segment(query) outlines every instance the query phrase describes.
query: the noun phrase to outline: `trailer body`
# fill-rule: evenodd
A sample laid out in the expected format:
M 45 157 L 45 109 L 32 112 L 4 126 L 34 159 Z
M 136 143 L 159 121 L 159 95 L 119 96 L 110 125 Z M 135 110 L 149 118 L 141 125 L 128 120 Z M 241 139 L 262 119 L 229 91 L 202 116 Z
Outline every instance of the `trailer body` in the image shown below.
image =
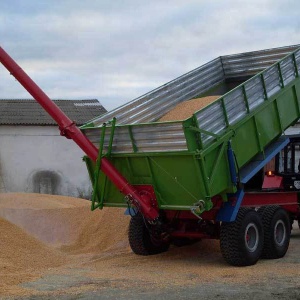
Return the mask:
M 212 197 L 220 195 L 225 202 L 229 195 L 238 191 L 237 180 L 242 181 L 253 171 L 253 163 L 260 154 L 264 165 L 289 142 L 284 140 L 278 143 L 278 139 L 286 129 L 295 123 L 300 117 L 299 105 L 300 101 L 300 80 L 298 76 L 300 68 L 300 50 L 295 46 L 266 50 L 221 57 L 168 83 L 161 87 L 115 110 L 93 120 L 80 128 L 97 148 L 103 134 L 103 156 L 107 156 L 116 168 L 134 185 L 149 185 L 153 187 L 159 209 L 166 210 L 190 210 L 201 203 L 201 211 L 209 211 L 213 206 Z M 157 122 L 157 120 L 178 103 L 196 97 L 222 94 L 221 97 L 186 120 L 170 122 Z M 104 206 L 128 206 L 116 187 L 107 180 L 105 174 L 101 174 L 97 180 L 95 176 L 95 164 L 87 158 L 86 161 L 92 181 L 99 187 L 98 201 Z M 116 117 L 117 124 L 114 128 L 108 124 L 104 131 L 102 124 L 108 122 L 112 116 Z M 228 152 L 229 143 L 234 156 L 232 161 Z M 235 179 L 235 173 L 242 178 Z

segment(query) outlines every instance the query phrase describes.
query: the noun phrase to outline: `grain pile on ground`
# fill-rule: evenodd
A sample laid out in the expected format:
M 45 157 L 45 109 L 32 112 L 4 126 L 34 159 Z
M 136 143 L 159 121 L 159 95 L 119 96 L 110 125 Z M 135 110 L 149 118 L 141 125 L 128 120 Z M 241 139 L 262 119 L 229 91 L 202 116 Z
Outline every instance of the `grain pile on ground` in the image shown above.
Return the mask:
M 120 248 L 129 252 L 127 237 L 127 225 L 130 219 L 124 215 L 124 209 L 112 209 L 108 208 L 91 212 L 89 201 L 70 197 L 35 194 L 9 193 L 0 195 L 0 231 L 1 241 L 0 264 L 1 271 L 0 280 L 0 292 L 7 289 L 7 285 L 17 284 L 37 276 L 40 270 L 58 266 L 67 262 L 76 254 L 100 253 L 108 250 L 111 255 L 115 252 L 119 252 Z
M 45 245 L 41 242 L 26 233 L 21 229 L 15 225 L 1 218 L 0 219 L 0 234 L 1 238 L 0 263 L 1 268 L 0 277 L 0 288 L 10 284 L 16 284 L 22 281 L 30 279 L 35 276 L 32 274 L 51 267 L 56 267 L 66 262 L 66 258 L 64 254 L 56 250 Z
M 85 251 L 89 251 L 89 249 L 98 247 L 103 250 L 112 247 L 116 240 L 126 239 L 126 230 L 129 218 L 124 215 L 124 209 L 115 209 L 107 208 L 101 211 L 97 210 L 91 213 L 90 206 L 90 201 L 71 197 L 61 196 L 34 194 L 12 193 L 0 194 L 0 216 L 19 226 L 28 233 L 47 244 L 55 247 L 70 246 L 65 248 L 74 251 L 82 251 L 78 248 L 84 247 Z
M 159 121 L 173 121 L 182 120 L 186 119 L 190 117 L 197 111 L 211 103 L 220 97 L 221 96 L 208 96 L 206 97 L 198 98 L 186 101 L 179 103 L 176 107 L 169 111 L 169 112 L 159 119 Z
M 129 245 L 127 237 L 128 224 L 130 219 L 130 217 L 124 215 L 124 209 L 116 208 L 104 208 L 103 211 L 91 212 L 89 211 L 90 216 L 86 220 L 86 221 L 81 228 L 76 241 L 72 244 L 60 248 L 64 251 L 72 254 L 85 253 L 100 253 L 107 250 L 111 255 L 118 253 L 120 250 L 129 252 Z M 94 216 L 90 215 L 94 214 Z

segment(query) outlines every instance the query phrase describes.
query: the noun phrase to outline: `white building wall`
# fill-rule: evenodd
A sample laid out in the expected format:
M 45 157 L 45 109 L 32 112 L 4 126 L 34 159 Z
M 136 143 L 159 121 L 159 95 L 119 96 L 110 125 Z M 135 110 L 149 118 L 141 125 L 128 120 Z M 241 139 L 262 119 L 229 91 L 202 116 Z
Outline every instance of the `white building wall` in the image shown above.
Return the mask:
M 85 164 L 82 160 L 84 153 L 73 141 L 59 135 L 59 131 L 57 126 L 0 126 L 0 176 L 6 192 L 46 192 L 77 197 L 89 197 L 91 193 L 91 186 L 87 170 Z M 50 178 L 55 175 L 55 182 Z

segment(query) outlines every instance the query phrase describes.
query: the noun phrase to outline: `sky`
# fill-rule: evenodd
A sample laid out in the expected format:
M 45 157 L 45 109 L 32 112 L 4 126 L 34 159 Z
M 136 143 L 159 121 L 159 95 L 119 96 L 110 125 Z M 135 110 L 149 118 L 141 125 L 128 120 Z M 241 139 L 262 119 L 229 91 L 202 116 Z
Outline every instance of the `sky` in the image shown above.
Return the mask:
M 190 1 L 182 0 L 147 1 L 141 0 L 19 0 L 0 0 L 0 45 L 44 91 L 51 99 L 98 99 L 107 110 L 111 110 L 158 87 L 187 72 L 221 55 L 292 45 L 300 44 L 300 0 L 253 0 L 249 1 L 233 0 Z M 0 99 L 32 98 L 27 92 L 7 71 L 0 63 Z

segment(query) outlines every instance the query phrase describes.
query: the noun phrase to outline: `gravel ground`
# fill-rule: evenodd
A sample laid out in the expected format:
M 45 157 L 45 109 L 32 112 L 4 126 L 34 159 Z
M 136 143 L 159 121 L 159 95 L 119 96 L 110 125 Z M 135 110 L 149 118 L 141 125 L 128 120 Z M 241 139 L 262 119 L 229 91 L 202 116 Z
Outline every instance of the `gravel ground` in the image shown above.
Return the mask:
M 13 273 L 5 275 L 24 276 L 23 280 L 7 285 L 5 289 L 0 290 L 0 299 L 24 299 L 28 300 L 41 299 L 174 299 L 300 299 L 300 261 L 298 251 L 300 244 L 300 230 L 295 227 L 293 231 L 289 250 L 284 258 L 276 260 L 260 260 L 256 265 L 248 267 L 233 267 L 226 264 L 221 256 L 218 241 L 204 240 L 196 244 L 185 247 L 171 247 L 168 252 L 159 255 L 144 257 L 134 255 L 129 249 L 124 228 L 117 229 L 106 224 L 106 226 L 98 228 L 98 235 L 95 227 L 82 227 L 82 231 L 79 235 L 79 240 L 91 246 L 85 247 L 79 243 L 53 249 L 67 257 L 64 263 L 58 266 L 43 269 L 29 278 L 26 270 L 22 269 L 22 273 Z M 110 235 L 110 247 L 106 248 L 101 245 L 101 240 L 106 241 Z M 102 221 L 109 222 L 103 214 Z M 87 238 L 92 235 L 92 242 Z M 0 275 L 4 276 L 3 269 Z M 101 237 L 97 241 L 97 236 Z M 114 239 L 115 234 L 118 238 Z

